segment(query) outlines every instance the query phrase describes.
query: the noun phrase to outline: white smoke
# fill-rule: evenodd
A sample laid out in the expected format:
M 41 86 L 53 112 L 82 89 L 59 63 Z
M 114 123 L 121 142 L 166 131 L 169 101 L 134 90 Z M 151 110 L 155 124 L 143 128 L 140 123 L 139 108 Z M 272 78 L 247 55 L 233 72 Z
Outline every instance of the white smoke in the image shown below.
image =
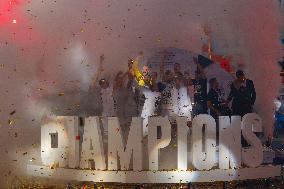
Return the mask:
M 17 24 L 8 23 L 0 23 L 0 55 L 1 71 L 0 79 L 2 99 L 0 116 L 2 121 L 0 143 L 1 141 L 0 152 L 9 154 L 1 156 L 1 162 L 10 162 L 0 168 L 7 170 L 0 174 L 8 175 L 9 171 L 21 173 L 25 173 L 25 166 L 30 158 L 35 157 L 40 164 L 40 158 L 32 144 L 39 143 L 41 115 L 49 111 L 57 105 L 63 108 L 75 105 L 88 89 L 92 77 L 97 68 L 99 56 L 104 53 L 106 58 L 104 67 L 106 71 L 105 76 L 111 76 L 119 70 L 126 70 L 128 58 L 136 56 L 140 51 L 146 52 L 159 47 L 174 47 L 191 51 L 195 53 L 202 53 L 202 47 L 206 37 L 203 32 L 203 28 L 206 24 L 211 30 L 214 53 L 231 56 L 236 69 L 239 64 L 243 64 L 247 75 L 255 82 L 257 93 L 256 111 L 264 118 L 264 126 L 267 134 L 271 133 L 273 122 L 273 102 L 280 85 L 279 69 L 276 62 L 281 58 L 280 35 L 283 19 L 278 0 L 269 1 L 265 0 L 221 0 L 217 1 L 207 0 L 182 0 L 178 1 L 166 0 L 157 0 L 153 1 L 139 0 L 103 1 L 95 0 L 91 1 L 65 0 L 54 1 L 45 0 L 41 1 L 23 1 L 9 13 L 5 13 L 8 18 L 17 18 Z M 8 119 L 15 120 L 15 124 L 8 126 Z M 58 94 L 64 92 L 65 96 L 58 99 Z M 17 110 L 15 114 L 9 115 L 13 110 Z M 28 155 L 22 155 L 24 151 L 28 151 Z M 17 131 L 18 137 L 13 136 Z M 17 162 L 11 160 L 17 158 Z

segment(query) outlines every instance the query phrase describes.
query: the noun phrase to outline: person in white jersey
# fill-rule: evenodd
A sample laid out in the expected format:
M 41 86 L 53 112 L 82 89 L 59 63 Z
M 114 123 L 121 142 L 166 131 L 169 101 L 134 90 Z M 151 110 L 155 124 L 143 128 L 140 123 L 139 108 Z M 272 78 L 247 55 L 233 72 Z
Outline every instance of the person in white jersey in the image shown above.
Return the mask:
M 160 71 L 162 78 L 163 84 L 162 82 L 163 87 L 161 87 L 162 95 L 162 110 L 161 114 L 164 116 L 168 116 L 172 124 L 175 124 L 175 117 L 178 116 L 186 116 L 188 121 L 191 121 L 191 117 L 192 107 L 191 100 L 188 92 L 188 88 L 190 84 L 189 79 L 184 76 L 181 72 L 181 67 L 179 63 L 175 63 L 174 66 L 174 73 L 170 70 L 166 70 L 168 71 L 164 72 L 164 63 L 165 57 L 166 51 L 163 57 L 162 55 L 161 65 L 160 66 Z
M 157 102 L 160 100 L 161 94 L 158 90 L 157 83 L 156 84 L 157 78 L 157 73 L 155 72 L 150 75 L 145 75 L 145 79 L 146 85 L 142 87 L 141 88 L 140 90 L 143 94 L 145 98 L 144 104 L 142 109 L 141 116 L 143 119 L 143 136 L 149 135 L 148 134 L 148 118 L 152 116 L 156 115 L 157 109 Z
M 141 52 L 139 57 L 136 60 L 132 61 L 131 69 L 130 73 L 133 73 L 135 79 L 136 79 L 139 90 L 143 95 L 145 100 L 143 106 L 140 117 L 141 116 L 143 119 L 143 136 L 149 135 L 148 134 L 148 118 L 151 116 L 155 115 L 157 111 L 157 102 L 160 98 L 160 93 L 157 89 L 156 84 L 157 77 L 157 73 L 154 73 L 150 74 L 150 71 L 148 66 L 143 66 L 143 68 L 141 72 L 139 69 L 139 58 L 142 58 L 143 54 L 143 52 Z
M 188 88 L 189 86 L 184 77 L 181 73 L 176 73 L 175 78 L 174 92 L 175 96 L 174 96 L 176 104 L 175 112 L 178 116 L 182 116 L 187 117 L 187 121 L 191 121 L 192 104 L 191 101 L 190 97 L 188 93 Z

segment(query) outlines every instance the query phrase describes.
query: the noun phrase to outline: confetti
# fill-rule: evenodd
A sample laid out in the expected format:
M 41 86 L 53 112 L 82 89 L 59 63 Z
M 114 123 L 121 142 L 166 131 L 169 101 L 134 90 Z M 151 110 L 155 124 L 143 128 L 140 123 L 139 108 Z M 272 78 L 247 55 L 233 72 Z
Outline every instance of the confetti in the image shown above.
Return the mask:
M 35 158 L 31 158 L 29 161 L 31 162 L 37 160 Z
M 15 109 L 14 111 L 10 112 L 10 115 L 14 115 L 16 113 Z
M 10 125 L 14 124 L 14 121 L 12 120 L 8 120 L 8 124 Z

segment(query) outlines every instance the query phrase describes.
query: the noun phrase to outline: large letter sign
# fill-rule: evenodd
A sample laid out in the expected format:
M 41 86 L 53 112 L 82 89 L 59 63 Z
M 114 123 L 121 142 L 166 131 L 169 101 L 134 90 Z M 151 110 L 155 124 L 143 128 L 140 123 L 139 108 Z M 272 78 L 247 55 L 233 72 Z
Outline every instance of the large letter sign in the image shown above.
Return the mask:
M 76 166 L 78 162 L 77 161 L 78 151 L 78 147 L 72 137 L 76 132 L 74 133 L 77 127 L 74 130 L 74 126 L 78 124 L 78 119 L 75 117 L 66 117 L 60 116 L 56 118 L 48 118 L 46 116 L 43 120 L 43 124 L 41 128 L 41 151 L 42 163 L 48 166 L 57 165 L 61 167 L 66 167 L 69 162 L 72 168 Z
M 158 162 L 159 153 L 159 149 L 164 148 L 169 145 L 169 144 L 171 140 L 171 126 L 169 121 L 167 117 L 150 117 L 149 120 L 149 127 L 148 145 L 149 163 L 149 170 L 158 170 L 159 160 Z M 158 139 L 158 127 L 162 128 L 161 129 L 161 138 Z
M 106 169 L 106 165 L 104 151 L 102 138 L 102 134 L 99 123 L 99 118 L 97 117 L 89 117 L 85 119 L 84 136 L 83 134 L 82 150 L 81 155 L 80 168 L 93 168 L 100 170 L 104 170 Z M 93 165 L 93 164 L 95 164 L 94 168 Z
M 251 167 L 257 167 L 262 163 L 263 157 L 263 153 L 262 146 L 261 142 L 254 133 L 255 132 L 262 132 L 262 121 L 260 117 L 256 114 L 254 113 L 249 113 L 251 114 L 247 114 L 243 117 L 242 124 L 242 133 L 244 137 L 244 138 L 248 143 L 251 146 L 242 149 L 242 153 L 243 163 L 248 166 Z
M 132 156 L 133 158 L 133 170 L 142 170 L 142 119 L 140 118 L 132 118 L 132 121 L 126 145 L 123 144 L 123 139 L 121 130 L 118 119 L 117 117 L 112 117 L 108 119 L 109 125 L 109 130 L 108 128 L 109 133 L 108 138 L 109 136 L 108 143 L 108 170 L 118 170 L 118 157 L 120 158 L 120 162 L 121 170 L 128 170 L 130 167 L 130 161 Z
M 219 135 L 219 168 L 222 169 L 236 168 L 240 168 L 241 164 L 241 117 L 239 116 L 232 116 L 231 119 L 227 116 L 222 116 L 220 117 L 219 118 L 219 128 L 220 126 Z
M 192 142 L 193 146 L 192 151 L 193 162 L 192 162 L 195 167 L 200 170 L 209 170 L 213 167 L 216 162 L 216 124 L 214 118 L 211 116 L 203 114 L 204 115 L 200 115 L 196 116 L 193 120 L 192 137 Z M 202 131 L 203 127 L 205 127 L 205 134 L 204 138 L 205 142 L 205 146 L 204 147 L 205 151 L 202 151 L 203 147 L 202 140 L 203 140 L 203 136 Z
M 188 157 L 187 156 L 187 146 L 188 148 L 187 142 L 187 138 L 189 129 L 187 125 L 187 118 L 185 117 L 178 117 L 176 118 L 177 126 L 177 135 L 178 133 L 177 140 L 177 147 L 178 145 L 177 152 L 177 169 L 180 170 L 187 170 Z
M 262 143 L 254 133 L 262 131 L 262 120 L 256 113 L 250 113 L 242 117 L 238 116 L 220 116 L 218 122 L 219 130 L 217 134 L 216 121 L 211 115 L 203 114 L 194 117 L 190 125 L 186 117 L 175 117 L 176 125 L 171 125 L 168 117 L 149 116 L 148 129 L 148 136 L 143 136 L 143 118 L 133 117 L 128 129 L 122 129 L 118 117 L 108 117 L 107 136 L 103 136 L 101 129 L 102 128 L 100 117 L 89 117 L 85 118 L 83 133 L 79 133 L 78 122 L 78 117 L 72 116 L 62 116 L 43 119 L 41 129 L 41 157 L 43 166 L 35 165 L 28 165 L 28 173 L 35 176 L 46 177 L 58 179 L 101 182 L 144 183 L 178 183 L 224 181 L 264 178 L 278 176 L 281 171 L 281 166 L 262 165 L 263 157 Z M 167 170 L 163 168 L 170 164 L 175 170 Z M 247 144 L 242 146 L 241 138 L 242 134 Z M 123 130 L 130 130 L 126 135 Z M 218 143 L 216 137 L 220 138 Z

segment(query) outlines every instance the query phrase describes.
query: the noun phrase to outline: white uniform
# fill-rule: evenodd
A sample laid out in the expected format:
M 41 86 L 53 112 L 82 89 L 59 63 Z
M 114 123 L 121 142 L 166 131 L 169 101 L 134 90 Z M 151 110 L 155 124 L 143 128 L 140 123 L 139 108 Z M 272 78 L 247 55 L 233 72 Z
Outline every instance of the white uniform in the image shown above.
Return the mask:
M 190 121 L 191 121 L 191 116 L 192 106 L 189 94 L 188 93 L 187 88 L 184 86 L 182 86 L 182 87 L 178 89 L 178 97 L 177 101 L 178 109 L 178 116 L 183 116 L 187 117 L 187 120 Z
M 188 118 L 188 121 L 192 120 L 191 119 L 192 104 L 191 103 L 190 97 L 187 91 L 187 88 L 184 86 L 178 89 L 173 86 L 173 84 L 166 84 L 166 87 L 163 92 L 163 98 L 162 103 L 163 101 L 162 108 L 163 113 L 162 111 L 163 116 L 169 116 L 171 123 L 175 123 L 175 116 L 184 116 Z
M 177 102 L 178 96 L 178 92 L 174 87 L 172 83 L 166 83 L 165 86 L 166 86 L 164 90 L 162 92 L 162 116 L 168 116 L 172 124 L 174 121 L 174 117 L 177 116 L 178 110 Z
M 145 98 L 145 101 L 142 109 L 141 116 L 143 119 L 143 136 L 149 135 L 148 134 L 148 128 L 147 126 L 148 122 L 148 118 L 151 116 L 155 115 L 155 113 L 157 109 L 157 102 L 161 96 L 160 92 L 154 92 L 149 89 L 145 87 L 140 91 L 144 94 Z

